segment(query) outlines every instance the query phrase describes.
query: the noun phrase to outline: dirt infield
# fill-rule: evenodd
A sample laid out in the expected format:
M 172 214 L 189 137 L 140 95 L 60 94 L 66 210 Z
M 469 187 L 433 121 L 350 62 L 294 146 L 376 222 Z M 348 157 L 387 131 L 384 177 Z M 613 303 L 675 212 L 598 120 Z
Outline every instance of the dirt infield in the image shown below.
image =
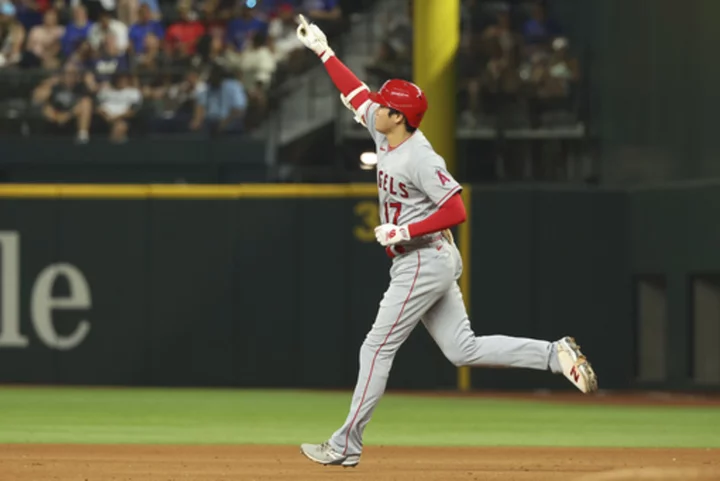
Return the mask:
M 592 481 L 658 480 L 667 481 L 693 480 L 700 481 L 720 480 L 720 449 L 579 449 L 557 448 L 424 448 L 367 447 L 360 465 L 353 469 L 320 466 L 306 460 L 296 447 L 256 446 L 170 446 L 24 445 L 0 445 L 0 481 L 27 481 L 49 480 L 66 481 L 112 481 L 241 480 L 245 481 L 304 480 L 310 481 L 335 479 L 384 481 L 447 480 L 559 481 L 563 480 Z

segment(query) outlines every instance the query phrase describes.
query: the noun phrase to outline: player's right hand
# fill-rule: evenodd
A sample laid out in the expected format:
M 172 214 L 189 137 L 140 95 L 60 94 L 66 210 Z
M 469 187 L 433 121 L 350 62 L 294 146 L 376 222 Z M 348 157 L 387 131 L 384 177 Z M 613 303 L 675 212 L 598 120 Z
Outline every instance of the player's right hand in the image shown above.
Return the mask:
M 327 38 L 323 31 L 316 25 L 308 22 L 302 14 L 299 14 L 297 19 L 299 24 L 296 32 L 298 38 L 304 46 L 315 52 L 319 56 L 333 54 L 333 53 L 328 44 Z
M 382 224 L 374 229 L 378 243 L 385 247 L 395 245 L 399 243 L 409 241 L 411 237 L 407 226 L 398 226 L 391 224 Z

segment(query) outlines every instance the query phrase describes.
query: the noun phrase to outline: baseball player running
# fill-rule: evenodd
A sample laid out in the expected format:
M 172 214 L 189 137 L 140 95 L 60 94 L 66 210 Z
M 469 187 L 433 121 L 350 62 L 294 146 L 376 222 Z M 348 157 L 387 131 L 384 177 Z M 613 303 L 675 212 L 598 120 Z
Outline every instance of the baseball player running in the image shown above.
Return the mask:
M 376 144 L 380 224 L 375 230 L 377 239 L 392 259 L 390 284 L 381 301 L 375 321 L 360 350 L 360 369 L 349 412 L 343 425 L 326 441 L 320 444 L 301 444 L 301 452 L 312 461 L 325 465 L 357 466 L 363 449 L 363 432 L 384 392 L 394 357 L 417 323 L 421 321 L 447 358 L 457 366 L 476 366 L 525 368 L 562 373 L 584 394 L 598 390 L 596 375 L 572 337 L 565 337 L 554 342 L 494 335 L 476 337 L 471 327 L 457 282 L 462 270 L 462 261 L 449 229 L 465 221 L 466 213 L 460 194 L 462 188 L 447 170 L 444 159 L 437 154 L 421 131 L 417 130 L 427 109 L 427 100 L 422 90 L 412 83 L 396 79 L 387 81 L 378 92 L 371 92 L 335 55 L 321 29 L 300 16 L 297 34 L 301 42 L 319 56 L 345 104 L 355 115 L 355 119 L 366 127 Z

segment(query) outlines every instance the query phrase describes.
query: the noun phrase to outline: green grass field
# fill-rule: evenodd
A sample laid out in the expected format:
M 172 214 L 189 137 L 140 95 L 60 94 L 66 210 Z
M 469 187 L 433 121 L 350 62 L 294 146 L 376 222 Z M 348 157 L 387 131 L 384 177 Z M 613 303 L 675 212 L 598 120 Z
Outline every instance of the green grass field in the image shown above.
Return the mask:
M 341 424 L 347 413 L 350 394 L 295 391 L 158 389 L 14 388 L 0 388 L 0 443 L 49 443 L 240 444 L 294 444 L 323 441 Z M 374 444 L 416 446 L 539 446 L 720 447 L 720 407 L 658 407 L 564 404 L 535 401 L 385 395 L 366 431 L 366 442 Z

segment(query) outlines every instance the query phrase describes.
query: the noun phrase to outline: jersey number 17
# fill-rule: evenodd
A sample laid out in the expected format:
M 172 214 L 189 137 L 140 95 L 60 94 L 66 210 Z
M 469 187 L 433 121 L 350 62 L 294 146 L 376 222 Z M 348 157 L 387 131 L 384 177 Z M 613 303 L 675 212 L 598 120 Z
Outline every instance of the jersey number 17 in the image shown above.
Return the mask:
M 391 223 L 394 225 L 398 225 L 398 222 L 402 207 L 402 204 L 399 202 L 384 202 L 384 211 L 385 219 L 386 223 Z M 390 212 L 391 208 L 393 210 L 392 221 L 390 217 Z

